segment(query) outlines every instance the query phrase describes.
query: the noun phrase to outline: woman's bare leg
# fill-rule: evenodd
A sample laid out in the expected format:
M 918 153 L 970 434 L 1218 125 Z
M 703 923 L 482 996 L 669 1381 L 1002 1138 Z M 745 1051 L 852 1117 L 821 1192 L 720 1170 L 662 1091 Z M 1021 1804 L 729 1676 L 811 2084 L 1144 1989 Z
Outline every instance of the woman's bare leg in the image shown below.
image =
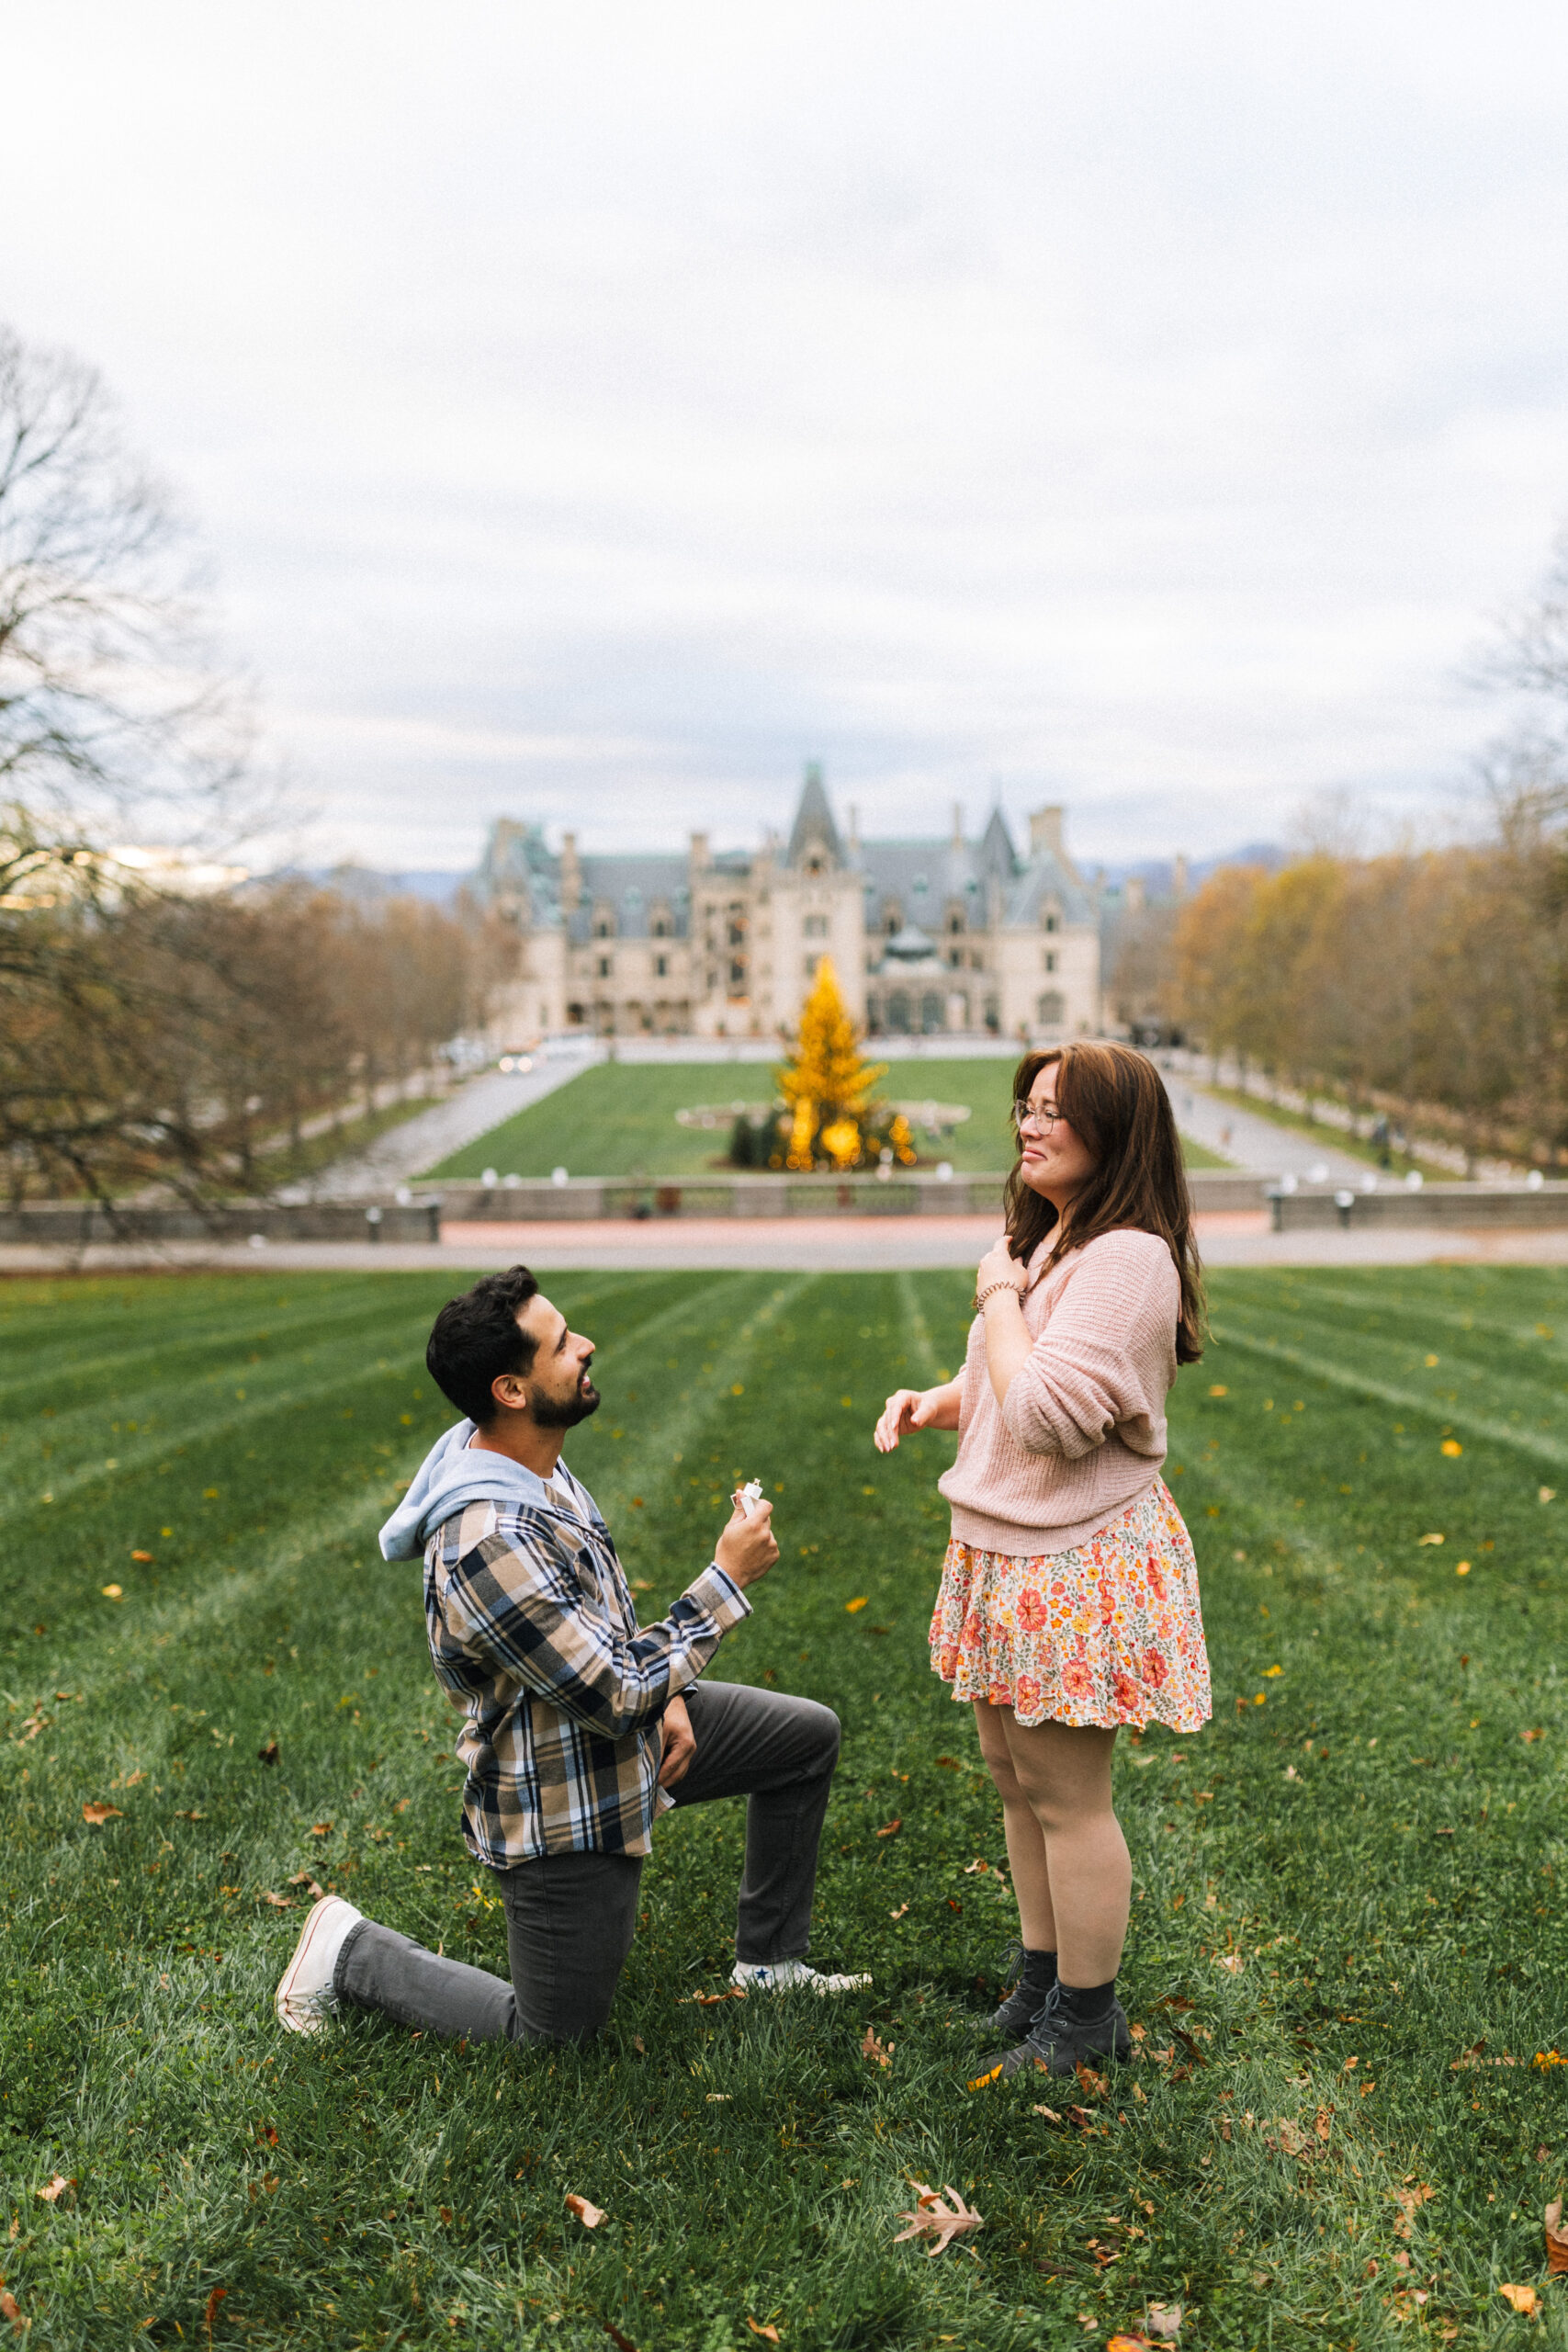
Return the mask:
M 981 1752 L 1002 1802 L 1005 1840 L 1019 1912 L 1021 1939 L 1026 1950 L 1055 1952 L 1056 1949 L 1056 1932 L 1045 1844 L 1039 1824 L 1016 1775 L 1004 1722 L 1010 1721 L 1010 1710 L 996 1708 L 980 1699 L 973 1702 Z
M 1011 1778 L 1030 1812 L 1043 1847 L 1061 1980 L 1066 1986 L 1090 1987 L 1110 1983 L 1119 1969 L 1129 1917 L 1131 1889 L 1130 1856 L 1111 1803 L 1111 1765 L 1115 1731 L 1048 1723 L 1032 1727 L 1020 1726 L 1009 1708 L 978 1708 L 1002 1734 L 1011 1768 Z M 1008 1848 L 1012 1852 L 1010 1817 Z

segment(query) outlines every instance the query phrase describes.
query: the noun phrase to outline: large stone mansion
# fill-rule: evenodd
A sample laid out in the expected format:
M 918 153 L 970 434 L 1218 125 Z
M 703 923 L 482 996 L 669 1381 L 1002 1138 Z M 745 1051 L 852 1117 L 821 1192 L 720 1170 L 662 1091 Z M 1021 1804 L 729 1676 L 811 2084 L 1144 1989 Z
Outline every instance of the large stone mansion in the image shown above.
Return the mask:
M 498 820 L 471 888 L 518 933 L 522 962 L 502 1018 L 513 1042 L 576 1028 L 607 1035 L 773 1036 L 795 1026 L 820 958 L 830 956 L 850 1010 L 872 1035 L 976 1033 L 1054 1041 L 1101 1028 L 1100 909 L 1065 851 L 1059 806 L 1032 815 L 1027 854 L 1016 847 L 998 808 L 976 840 L 965 837 L 957 808 L 949 838 L 861 840 L 852 809 L 847 832 L 837 824 L 818 768 L 809 766 L 787 843 L 770 837 L 759 853 L 712 850 L 706 834 L 693 834 L 686 854 L 581 853 L 571 832 L 552 854 L 539 826 Z

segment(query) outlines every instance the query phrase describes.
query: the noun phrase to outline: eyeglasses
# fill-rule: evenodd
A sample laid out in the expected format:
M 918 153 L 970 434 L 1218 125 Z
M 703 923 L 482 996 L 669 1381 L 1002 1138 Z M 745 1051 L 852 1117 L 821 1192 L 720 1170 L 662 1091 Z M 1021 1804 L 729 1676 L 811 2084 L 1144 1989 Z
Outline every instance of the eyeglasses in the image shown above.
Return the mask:
M 1043 1110 L 1030 1102 L 1015 1100 L 1011 1106 L 1013 1125 L 1021 1131 L 1031 1122 L 1041 1134 L 1049 1136 L 1062 1116 L 1058 1110 Z

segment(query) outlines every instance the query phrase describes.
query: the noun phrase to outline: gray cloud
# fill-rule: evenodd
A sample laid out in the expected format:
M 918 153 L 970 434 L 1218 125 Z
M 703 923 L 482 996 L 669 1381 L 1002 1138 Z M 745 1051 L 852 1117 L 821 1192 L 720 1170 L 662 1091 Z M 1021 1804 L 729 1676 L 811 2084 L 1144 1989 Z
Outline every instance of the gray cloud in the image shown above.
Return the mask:
M 742 839 L 782 814 L 807 753 L 877 828 L 943 824 L 949 801 L 1066 799 L 1089 858 L 1213 850 L 1284 826 L 1303 797 L 1341 786 L 1397 816 L 1438 809 L 1492 718 L 1459 678 L 1486 615 L 1529 581 L 1568 498 L 1568 390 L 1560 260 L 1568 229 L 1568 25 L 1546 6 L 1247 8 L 809 6 L 773 18 L 715 6 L 191 6 L 62 4 L 9 29 L 0 306 L 26 333 L 86 351 L 123 390 L 139 437 L 188 490 L 216 546 L 232 638 L 263 675 L 274 737 L 317 797 L 321 847 L 412 865 L 466 862 L 498 812 L 648 843 L 690 825 Z

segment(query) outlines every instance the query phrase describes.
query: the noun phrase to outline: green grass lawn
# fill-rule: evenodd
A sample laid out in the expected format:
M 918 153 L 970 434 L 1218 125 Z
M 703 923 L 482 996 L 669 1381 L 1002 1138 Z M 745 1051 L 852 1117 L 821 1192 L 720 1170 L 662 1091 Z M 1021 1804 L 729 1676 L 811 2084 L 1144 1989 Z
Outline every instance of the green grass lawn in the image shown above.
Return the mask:
M 1568 1510 L 1568 1278 L 1547 1271 L 1219 1274 L 1213 1346 L 1174 1398 L 1171 1479 L 1199 1545 L 1217 1709 L 1207 1732 L 1121 1742 L 1117 1780 L 1137 1887 L 1123 1985 L 1141 2054 L 1106 2087 L 1026 2081 L 970 2092 L 1009 1913 L 998 1816 L 966 1718 L 928 1673 L 922 1642 L 946 1531 L 934 1485 L 949 1440 L 875 1457 L 868 1430 L 886 1389 L 952 1365 L 963 1344 L 968 1275 L 559 1277 L 552 1292 L 600 1342 L 604 1409 L 569 1446 L 616 1528 L 650 1615 L 706 1560 L 732 1479 L 757 1473 L 775 1495 L 784 1558 L 715 1670 L 830 1701 L 846 1728 L 819 1883 L 815 1956 L 875 1973 L 874 1990 L 840 2005 L 693 2002 L 724 1984 L 743 1825 L 733 1804 L 668 1819 L 644 1879 L 643 1922 L 608 2035 L 582 2054 L 444 2045 L 363 2015 L 304 2042 L 276 2030 L 269 2003 L 314 1880 L 447 1952 L 503 1967 L 501 1913 L 458 1839 L 451 1717 L 427 1668 L 417 1569 L 379 1563 L 373 1530 L 446 1415 L 421 1369 L 427 1324 L 450 1283 L 419 1275 L 16 1282 L 0 1287 L 5 1487 L 3 2207 L 0 2269 L 39 2346 L 554 2346 L 739 2352 L 773 2326 L 784 2349 L 1100 2345 L 1157 2301 L 1185 2306 L 1182 2346 L 1568 2343 L 1568 2295 L 1529 2333 L 1496 2288 L 1542 2280 L 1540 2208 L 1568 2181 L 1568 1984 L 1563 1519 Z M 893 2241 L 914 2177 L 959 2188 L 986 2227 L 936 2261 Z M 565 2211 L 575 2191 L 608 2216 L 591 2236 Z M 892 2052 L 886 2069 L 860 2053 L 868 2025 Z
M 726 1161 L 734 1103 L 766 1102 L 773 1089 L 771 1065 L 721 1062 L 711 1064 L 598 1064 L 438 1164 L 431 1177 L 478 1179 L 487 1167 L 526 1179 L 547 1177 L 558 1164 L 583 1176 L 680 1175 L 705 1172 Z M 974 1115 L 945 1137 L 916 1134 L 922 1159 L 931 1164 L 945 1157 L 959 1170 L 993 1171 L 1011 1165 L 1012 1148 L 1009 1117 L 1013 1064 L 1003 1059 L 923 1059 L 891 1063 L 879 1091 L 892 1101 L 969 1105 Z M 725 1109 L 725 1124 L 714 1131 L 681 1126 L 677 1110 L 707 1104 Z M 1220 1167 L 1230 1163 L 1190 1142 L 1185 1147 L 1190 1167 Z

